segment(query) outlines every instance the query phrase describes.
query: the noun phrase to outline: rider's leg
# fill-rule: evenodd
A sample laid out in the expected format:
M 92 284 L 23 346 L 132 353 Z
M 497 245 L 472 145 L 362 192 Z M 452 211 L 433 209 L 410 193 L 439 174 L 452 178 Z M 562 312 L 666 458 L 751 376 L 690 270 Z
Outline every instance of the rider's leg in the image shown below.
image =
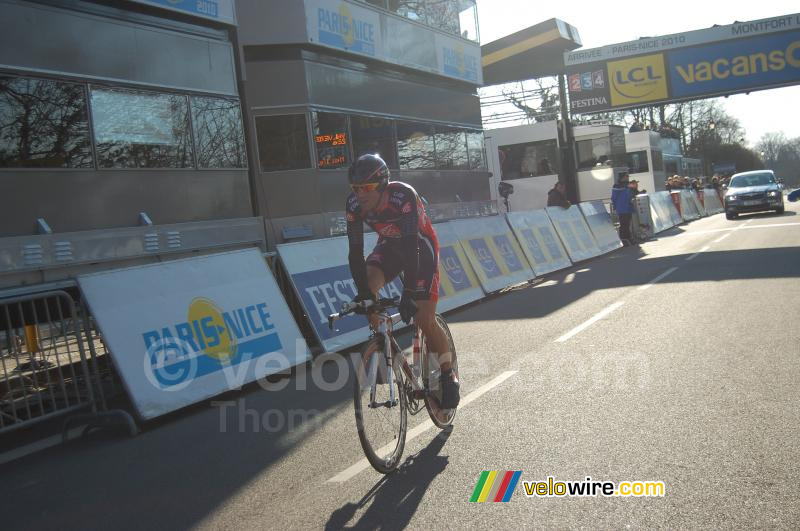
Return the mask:
M 435 317 L 436 313 L 436 301 L 422 300 L 416 300 L 418 311 L 415 317 L 415 321 L 420 328 L 426 340 L 429 353 L 435 353 L 438 357 L 439 363 L 442 371 L 448 371 L 451 367 L 451 356 L 449 342 L 444 331 L 437 322 Z
M 378 267 L 367 264 L 367 278 L 369 289 L 377 298 L 378 292 L 386 283 L 383 271 Z M 379 323 L 379 318 L 377 314 L 373 313 L 367 315 L 371 326 L 376 331 Z

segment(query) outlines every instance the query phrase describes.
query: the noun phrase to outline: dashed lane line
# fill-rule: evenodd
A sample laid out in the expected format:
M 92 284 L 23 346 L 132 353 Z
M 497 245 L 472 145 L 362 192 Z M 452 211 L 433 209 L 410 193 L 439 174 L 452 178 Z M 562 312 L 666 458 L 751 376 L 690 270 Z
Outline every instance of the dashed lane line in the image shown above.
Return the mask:
M 554 341 L 558 343 L 562 343 L 566 341 L 588 328 L 595 323 L 615 311 L 619 308 L 624 305 L 624 301 L 619 301 L 602 310 L 592 317 L 580 325 L 579 325 L 557 339 Z
M 460 400 L 459 409 L 463 408 L 492 389 L 498 386 L 519 371 L 505 371 Z M 347 481 L 371 466 L 365 457 L 364 458 L 326 481 L 330 483 L 342 483 Z M 433 422 L 428 419 L 407 432 L 406 437 L 406 443 L 414 439 L 434 426 Z M 389 452 L 396 444 L 392 443 L 378 450 L 378 454 L 384 454 Z

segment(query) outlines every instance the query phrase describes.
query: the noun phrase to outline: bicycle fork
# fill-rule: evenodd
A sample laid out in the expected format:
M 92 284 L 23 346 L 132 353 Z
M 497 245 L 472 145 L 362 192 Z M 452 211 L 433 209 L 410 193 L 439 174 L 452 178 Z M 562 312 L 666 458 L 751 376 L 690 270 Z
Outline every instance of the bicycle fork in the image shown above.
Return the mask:
M 370 408 L 389 407 L 397 406 L 399 402 L 395 388 L 394 382 L 393 355 L 393 346 L 385 328 L 382 332 L 382 349 L 384 354 L 386 366 L 386 381 L 389 385 L 389 399 L 381 403 L 376 403 L 376 397 L 378 370 L 379 363 L 376 361 L 371 364 L 370 369 L 370 373 L 368 376 L 370 384 Z

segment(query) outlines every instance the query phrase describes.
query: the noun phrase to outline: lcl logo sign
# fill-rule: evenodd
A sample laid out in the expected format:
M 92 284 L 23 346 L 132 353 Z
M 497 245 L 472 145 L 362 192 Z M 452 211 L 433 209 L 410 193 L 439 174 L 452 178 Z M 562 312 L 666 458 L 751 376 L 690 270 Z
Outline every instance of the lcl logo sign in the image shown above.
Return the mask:
M 668 97 L 664 59 L 662 54 L 651 55 L 635 57 L 630 59 L 608 62 L 609 76 L 611 80 L 611 99 L 612 106 L 640 103 L 664 99 Z
M 649 65 L 645 68 L 639 67 L 629 70 L 626 75 L 621 71 L 615 71 L 615 81 L 618 86 L 634 83 L 637 84 L 649 81 L 655 82 L 655 81 L 664 77 L 656 74 L 652 65 Z

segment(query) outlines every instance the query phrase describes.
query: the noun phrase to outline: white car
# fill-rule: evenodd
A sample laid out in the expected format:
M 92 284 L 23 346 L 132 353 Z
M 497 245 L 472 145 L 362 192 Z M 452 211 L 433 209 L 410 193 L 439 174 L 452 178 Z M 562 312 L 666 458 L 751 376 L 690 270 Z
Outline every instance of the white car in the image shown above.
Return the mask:
M 741 213 L 773 210 L 779 214 L 784 212 L 783 192 L 772 170 L 758 170 L 734 174 L 731 178 L 724 197 L 725 209 L 727 219 L 734 219 Z

